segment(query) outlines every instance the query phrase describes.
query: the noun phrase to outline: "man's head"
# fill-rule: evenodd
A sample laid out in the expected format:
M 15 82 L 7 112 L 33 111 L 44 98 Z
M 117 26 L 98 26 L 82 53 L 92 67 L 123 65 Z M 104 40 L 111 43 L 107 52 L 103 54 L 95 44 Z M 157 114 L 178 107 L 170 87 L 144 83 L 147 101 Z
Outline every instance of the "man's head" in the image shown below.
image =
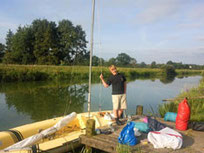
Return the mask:
M 109 65 L 109 69 L 112 74 L 115 75 L 117 74 L 117 70 L 115 65 L 111 65 L 110 67 Z

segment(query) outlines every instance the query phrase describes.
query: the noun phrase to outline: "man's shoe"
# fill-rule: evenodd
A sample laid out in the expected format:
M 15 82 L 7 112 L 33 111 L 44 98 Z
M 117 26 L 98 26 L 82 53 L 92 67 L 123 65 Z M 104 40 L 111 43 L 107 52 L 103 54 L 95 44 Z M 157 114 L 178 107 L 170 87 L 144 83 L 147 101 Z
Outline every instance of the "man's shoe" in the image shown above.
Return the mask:
M 120 121 L 116 120 L 116 124 L 120 126 L 121 125 L 122 125 Z
M 116 119 L 116 124 L 118 125 L 122 125 L 122 123 L 117 117 Z

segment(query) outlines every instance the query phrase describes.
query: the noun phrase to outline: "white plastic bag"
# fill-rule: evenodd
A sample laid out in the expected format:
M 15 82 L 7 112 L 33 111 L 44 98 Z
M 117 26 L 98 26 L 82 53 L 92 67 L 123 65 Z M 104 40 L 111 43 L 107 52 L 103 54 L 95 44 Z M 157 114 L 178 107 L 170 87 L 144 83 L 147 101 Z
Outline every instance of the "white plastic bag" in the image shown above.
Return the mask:
M 167 127 L 159 131 L 153 131 L 148 133 L 148 141 L 152 143 L 155 149 L 156 148 L 171 148 L 175 150 L 176 149 L 180 149 L 182 146 L 183 142 L 182 135 L 176 131 L 170 128 Z
M 104 115 L 104 119 L 110 121 L 114 119 L 115 118 L 113 114 L 107 113 Z
M 134 135 L 137 137 L 141 136 L 141 134 L 137 128 L 132 129 L 134 130 Z

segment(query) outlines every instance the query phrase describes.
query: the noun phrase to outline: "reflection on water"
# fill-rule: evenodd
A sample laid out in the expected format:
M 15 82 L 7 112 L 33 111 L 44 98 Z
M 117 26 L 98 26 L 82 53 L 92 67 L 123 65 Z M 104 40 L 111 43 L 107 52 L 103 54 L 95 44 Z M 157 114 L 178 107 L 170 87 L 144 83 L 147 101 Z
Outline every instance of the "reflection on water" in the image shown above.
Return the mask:
M 6 93 L 2 101 L 6 101 L 7 109 L 11 110 L 16 112 L 16 115 L 20 114 L 20 116 L 29 116 L 29 122 L 38 121 L 68 114 L 74 111 L 80 113 L 78 112 L 83 112 L 83 106 L 86 101 L 86 94 L 88 89 L 88 85 L 73 85 L 69 86 L 65 84 L 57 84 L 37 83 L 12 83 L 8 84 L 1 85 L 0 92 Z M 2 128 L 4 123 L 0 120 L 1 122 L 0 128 Z M 1 114 L 1 120 L 3 114 Z M 10 117 L 9 120 L 13 120 Z M 15 120 L 12 122 L 16 122 Z M 16 125 L 15 123 L 12 125 Z M 6 117 L 8 116 L 3 116 Z
M 172 83 L 174 81 L 175 77 L 175 75 L 166 75 L 161 78 L 160 79 L 161 82 L 165 84 Z
M 87 100 L 88 84 L 80 84 L 70 85 L 66 82 L 30 82 L 28 83 L 8 83 L 0 85 L 0 130 L 3 130 L 24 124 L 42 120 L 64 115 L 68 114 L 74 111 L 78 113 L 82 112 L 87 111 Z M 196 75 L 196 77 L 182 78 L 167 78 L 148 80 L 136 80 L 128 83 L 127 93 L 128 107 L 127 114 L 134 114 L 135 112 L 136 105 L 144 105 L 144 112 L 148 113 L 150 105 L 156 111 L 158 104 L 161 104 L 162 99 L 175 97 L 178 94 L 184 89 L 198 84 L 201 77 Z M 100 84 L 92 84 L 92 100 L 91 111 L 98 111 L 100 106 L 102 107 L 102 110 L 112 109 L 111 94 L 111 88 L 105 88 Z

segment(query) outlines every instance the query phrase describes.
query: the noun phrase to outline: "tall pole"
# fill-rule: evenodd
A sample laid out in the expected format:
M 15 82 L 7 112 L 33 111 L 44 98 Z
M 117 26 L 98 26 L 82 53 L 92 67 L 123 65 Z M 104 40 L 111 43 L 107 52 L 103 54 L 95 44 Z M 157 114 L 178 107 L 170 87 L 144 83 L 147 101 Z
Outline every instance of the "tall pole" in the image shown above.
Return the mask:
M 95 9 L 95 0 L 92 0 L 92 18 L 91 33 L 90 48 L 90 57 L 89 72 L 89 86 L 88 101 L 88 116 L 90 119 L 91 104 L 91 77 L 92 67 L 92 63 L 93 47 L 93 40 L 94 34 L 93 36 L 94 30 L 94 25 Z

